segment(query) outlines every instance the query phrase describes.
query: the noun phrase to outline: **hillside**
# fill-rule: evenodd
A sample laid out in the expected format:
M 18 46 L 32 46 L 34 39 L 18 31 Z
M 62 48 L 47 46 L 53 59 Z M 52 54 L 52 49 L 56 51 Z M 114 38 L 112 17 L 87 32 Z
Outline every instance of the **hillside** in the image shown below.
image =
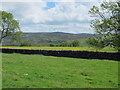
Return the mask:
M 65 41 L 79 40 L 84 43 L 85 39 L 89 37 L 93 37 L 95 35 L 91 34 L 85 34 L 87 33 L 76 34 L 67 33 L 59 32 L 49 32 L 45 33 L 47 32 L 44 32 L 40 33 L 23 33 L 22 37 L 24 41 L 27 41 L 33 44 L 38 44 L 49 45 L 51 43 L 57 43 Z M 8 37 L 7 39 L 6 37 L 6 40 L 5 38 L 3 44 L 6 45 L 17 44 L 15 42 L 11 42 Z

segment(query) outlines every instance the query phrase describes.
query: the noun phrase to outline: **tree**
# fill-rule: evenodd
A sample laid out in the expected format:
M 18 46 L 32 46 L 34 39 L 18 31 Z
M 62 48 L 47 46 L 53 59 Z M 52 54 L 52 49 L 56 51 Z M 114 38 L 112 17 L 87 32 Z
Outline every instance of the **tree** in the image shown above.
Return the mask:
M 21 46 L 32 46 L 32 43 L 28 41 L 22 41 L 20 45 Z
M 93 6 L 89 11 L 89 13 L 93 16 L 94 16 L 95 19 L 91 21 L 91 27 L 95 29 L 96 33 L 98 36 L 97 38 L 98 42 L 101 41 L 105 44 L 103 45 L 104 47 L 107 46 L 112 46 L 118 49 L 119 51 L 120 49 L 120 2 L 117 0 L 116 2 L 106 1 L 103 2 L 100 6 L 101 7 Z
M 87 38 L 86 41 L 89 45 L 94 46 L 96 47 L 98 44 L 98 40 L 97 40 L 94 38 Z
M 0 43 L 2 43 L 3 38 L 8 37 L 8 36 L 12 38 L 11 39 L 15 40 L 18 39 L 18 38 L 21 34 L 23 32 L 20 31 L 19 22 L 16 20 L 14 18 L 12 14 L 5 11 L 0 11 L 0 18 L 1 16 L 0 23 Z
M 104 46 L 107 42 L 108 41 L 103 40 L 105 41 L 101 40 L 98 40 L 98 38 L 87 38 L 86 41 L 89 45 L 94 47 L 103 48 Z
M 71 45 L 74 47 L 80 46 L 79 45 L 79 41 L 77 40 L 73 40 L 75 41 L 72 41 Z
M 69 43 L 68 41 L 65 41 L 59 44 L 61 45 L 59 46 L 66 47 L 70 44 Z

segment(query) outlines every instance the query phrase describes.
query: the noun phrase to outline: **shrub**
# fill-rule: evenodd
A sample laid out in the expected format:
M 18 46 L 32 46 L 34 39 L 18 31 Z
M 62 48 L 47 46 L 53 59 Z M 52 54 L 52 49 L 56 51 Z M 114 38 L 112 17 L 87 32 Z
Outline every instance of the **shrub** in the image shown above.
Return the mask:
M 20 46 L 32 46 L 32 44 L 30 42 L 26 41 L 22 42 L 21 42 Z

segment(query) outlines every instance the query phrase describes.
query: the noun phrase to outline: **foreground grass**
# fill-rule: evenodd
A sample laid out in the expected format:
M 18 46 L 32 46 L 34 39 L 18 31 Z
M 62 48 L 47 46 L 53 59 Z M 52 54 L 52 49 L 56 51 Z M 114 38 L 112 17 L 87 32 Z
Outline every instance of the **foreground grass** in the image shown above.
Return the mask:
M 57 57 L 47 56 L 37 55 L 33 55 L 13 54 L 3 54 L 3 88 L 117 88 L 118 86 L 118 63 L 117 61 L 97 60 L 78 59 L 72 58 Z
M 17 47 L 13 46 L 9 47 L 7 46 L 5 46 L 1 48 L 17 49 L 34 49 L 47 50 L 69 50 L 82 51 L 94 51 L 107 52 L 117 52 L 117 50 L 115 48 L 109 47 L 102 48 L 102 49 L 94 47 Z

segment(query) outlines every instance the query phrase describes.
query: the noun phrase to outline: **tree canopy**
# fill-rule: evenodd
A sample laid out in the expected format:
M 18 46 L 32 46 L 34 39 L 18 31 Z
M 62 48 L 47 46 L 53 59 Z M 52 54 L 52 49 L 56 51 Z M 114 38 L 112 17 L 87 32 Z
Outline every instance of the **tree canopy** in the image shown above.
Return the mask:
M 119 0 L 115 1 L 117 2 L 106 1 L 102 1 L 104 2 L 99 6 L 101 7 L 93 6 L 89 11 L 89 12 L 92 16 L 93 18 L 94 16 L 94 20 L 91 21 L 91 27 L 94 28 L 98 37 L 93 40 L 95 40 L 99 42 L 101 42 L 97 44 L 99 44 L 102 42 L 103 43 L 105 43 L 100 45 L 104 45 L 102 47 L 108 46 L 112 46 L 118 49 L 119 51 L 120 49 L 120 4 Z
M 10 39 L 12 39 L 16 40 L 21 34 L 22 33 L 19 26 L 19 22 L 16 20 L 14 18 L 12 14 L 5 11 L 0 11 L 0 44 L 2 42 L 3 38 L 8 37 L 8 36 L 12 38 Z

